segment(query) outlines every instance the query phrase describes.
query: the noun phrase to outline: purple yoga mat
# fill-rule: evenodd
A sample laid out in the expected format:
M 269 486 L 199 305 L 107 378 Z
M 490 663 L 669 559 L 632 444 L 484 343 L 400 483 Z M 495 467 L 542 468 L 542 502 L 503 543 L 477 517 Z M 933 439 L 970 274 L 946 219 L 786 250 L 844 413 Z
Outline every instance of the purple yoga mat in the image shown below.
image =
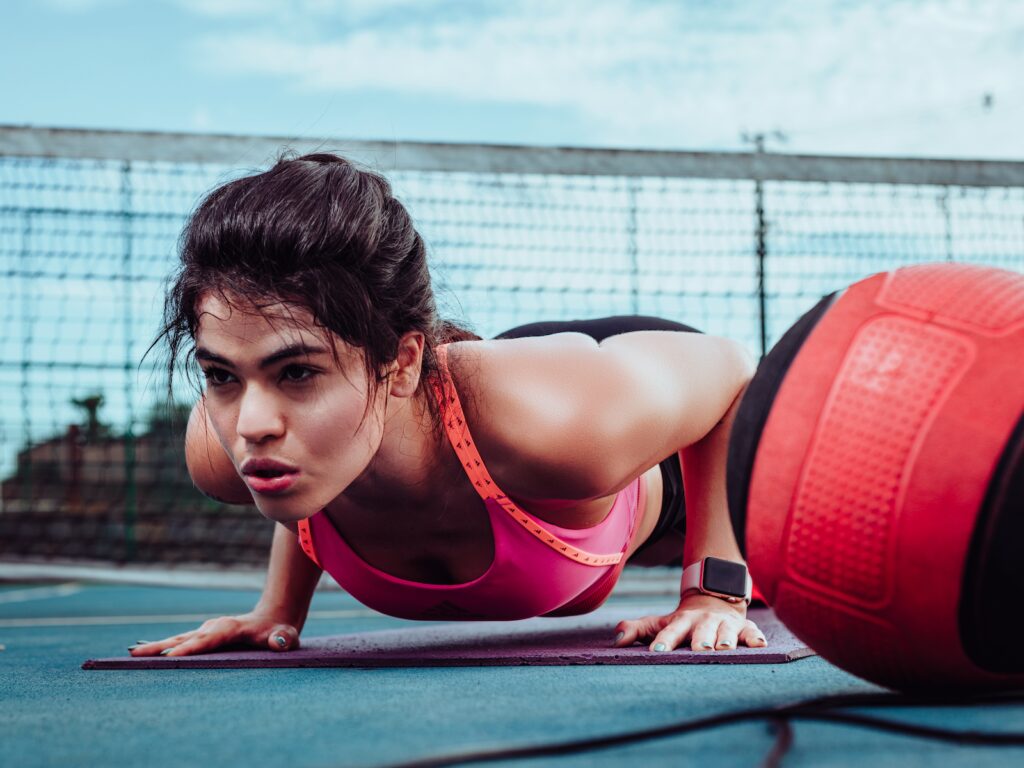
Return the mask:
M 815 653 L 791 634 L 768 608 L 752 608 L 749 614 L 767 636 L 768 648 L 741 648 L 730 651 L 691 652 L 688 648 L 659 654 L 640 644 L 627 648 L 611 648 L 614 626 L 620 619 L 662 612 L 665 606 L 626 607 L 621 604 L 578 617 L 538 618 L 514 622 L 468 622 L 302 639 L 302 648 L 282 653 L 258 650 L 237 650 L 182 657 L 124 657 L 87 660 L 83 669 L 162 669 L 298 667 L 411 667 L 636 664 L 739 663 L 782 663 L 802 658 Z

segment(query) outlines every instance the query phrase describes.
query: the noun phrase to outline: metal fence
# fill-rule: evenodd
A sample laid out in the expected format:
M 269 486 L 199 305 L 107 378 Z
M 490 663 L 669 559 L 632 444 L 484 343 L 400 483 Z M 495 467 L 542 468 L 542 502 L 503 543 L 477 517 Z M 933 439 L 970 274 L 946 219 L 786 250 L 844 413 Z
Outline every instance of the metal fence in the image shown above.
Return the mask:
M 0 555 L 103 558 L 117 560 L 263 560 L 270 527 L 253 509 L 226 510 L 193 492 L 183 468 L 179 434 L 192 393 L 181 391 L 178 406 L 167 407 L 160 355 L 142 358 L 158 328 L 164 281 L 176 262 L 176 239 L 191 208 L 215 184 L 266 167 L 283 151 L 335 151 L 385 173 L 411 212 L 431 251 L 432 271 L 443 312 L 488 337 L 519 323 L 633 313 L 664 316 L 742 341 L 761 354 L 820 296 L 870 274 L 908 263 L 953 260 L 1024 270 L 1024 163 L 484 146 L 83 131 L 0 127 L 0 479 Z

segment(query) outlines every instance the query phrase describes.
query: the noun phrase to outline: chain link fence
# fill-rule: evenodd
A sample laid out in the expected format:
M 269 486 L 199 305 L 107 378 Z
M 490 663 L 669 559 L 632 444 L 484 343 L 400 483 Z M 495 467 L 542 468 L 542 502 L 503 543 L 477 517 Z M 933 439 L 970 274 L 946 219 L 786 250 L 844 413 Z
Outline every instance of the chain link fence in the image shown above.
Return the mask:
M 273 526 L 252 507 L 225 507 L 195 492 L 184 468 L 182 435 L 194 393 L 183 388 L 168 404 L 161 349 L 145 355 L 157 332 L 166 278 L 175 266 L 177 239 L 186 218 L 205 192 L 221 182 L 267 167 L 281 152 L 336 151 L 386 174 L 426 240 L 442 313 L 489 337 L 520 323 L 624 314 L 658 315 L 741 341 L 761 355 L 818 297 L 873 273 L 912 263 L 959 260 L 1024 271 L 1024 163 L 794 156 L 765 153 L 719 154 L 361 142 L 58 130 L 0 127 L 0 479 L 0 556 L 7 558 L 72 558 L 118 562 L 263 563 Z

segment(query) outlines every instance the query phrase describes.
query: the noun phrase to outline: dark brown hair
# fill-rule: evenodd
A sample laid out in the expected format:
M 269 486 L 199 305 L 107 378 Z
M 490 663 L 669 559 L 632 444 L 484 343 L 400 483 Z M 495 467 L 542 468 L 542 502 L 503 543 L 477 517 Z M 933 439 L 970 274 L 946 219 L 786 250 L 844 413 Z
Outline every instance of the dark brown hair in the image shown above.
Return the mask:
M 362 351 L 373 392 L 385 379 L 386 366 L 396 359 L 398 341 L 405 332 L 420 331 L 426 338 L 420 388 L 438 370 L 435 349 L 438 344 L 479 337 L 455 324 L 438 317 L 424 243 L 406 209 L 394 196 L 386 178 L 333 154 L 319 153 L 291 158 L 282 156 L 270 170 L 224 184 L 210 192 L 191 216 L 180 239 L 181 264 L 168 291 L 164 309 L 164 326 L 154 345 L 165 337 L 169 348 L 168 373 L 170 390 L 180 353 L 187 351 L 188 364 L 194 364 L 193 349 L 187 349 L 198 328 L 197 302 L 211 291 L 229 303 L 255 309 L 280 302 L 308 308 L 317 324 Z M 433 396 L 424 398 L 436 421 L 439 415 Z

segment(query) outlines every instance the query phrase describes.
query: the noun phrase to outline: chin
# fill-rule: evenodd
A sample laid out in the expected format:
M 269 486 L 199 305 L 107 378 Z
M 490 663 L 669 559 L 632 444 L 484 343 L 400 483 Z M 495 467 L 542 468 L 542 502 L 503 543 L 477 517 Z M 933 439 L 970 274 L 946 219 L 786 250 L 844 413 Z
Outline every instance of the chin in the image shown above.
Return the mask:
M 301 520 L 309 518 L 327 507 L 344 489 L 326 488 L 323 484 L 315 483 L 312 490 L 307 487 L 293 488 L 279 495 L 261 494 L 253 493 L 256 507 L 264 517 L 282 524 L 294 524 Z
M 310 508 L 308 504 L 298 504 L 293 501 L 289 503 L 276 500 L 256 500 L 256 507 L 265 518 L 292 527 L 299 521 L 310 517 L 318 511 L 319 507 Z

